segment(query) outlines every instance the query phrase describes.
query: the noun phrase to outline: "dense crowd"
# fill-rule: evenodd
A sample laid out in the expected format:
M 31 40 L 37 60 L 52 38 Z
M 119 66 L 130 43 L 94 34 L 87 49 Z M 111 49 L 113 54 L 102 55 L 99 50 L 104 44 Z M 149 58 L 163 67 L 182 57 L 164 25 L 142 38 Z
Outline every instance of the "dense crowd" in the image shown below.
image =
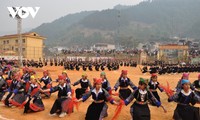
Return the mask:
M 157 73 L 161 74 L 152 67 L 150 70 L 151 77 L 149 79 L 145 79 L 141 77 L 139 80 L 138 86 L 136 86 L 128 76 L 128 70 L 122 70 L 120 75 L 114 86 L 111 86 L 105 72 L 101 72 L 100 78 L 94 78 L 93 82 L 89 80 L 86 73 L 83 73 L 78 81 L 72 83 L 66 71 L 62 71 L 58 76 L 56 80 L 52 80 L 52 78 L 48 75 L 50 74 L 48 70 L 43 71 L 43 76 L 38 78 L 37 73 L 33 70 L 28 67 L 23 67 L 23 73 L 20 72 L 20 69 L 15 66 L 15 62 L 8 61 L 4 60 L 1 60 L 0 75 L 0 99 L 4 104 L 5 106 L 10 107 L 14 106 L 24 108 L 24 114 L 32 112 L 37 112 L 45 110 L 45 106 L 43 103 L 43 98 L 50 98 L 52 93 L 58 91 L 57 96 L 53 104 L 49 114 L 51 116 L 56 116 L 57 114 L 61 117 L 65 117 L 66 114 L 70 114 L 74 112 L 73 110 L 74 106 L 78 107 L 78 102 L 83 102 L 87 100 L 92 95 L 93 102 L 89 106 L 86 112 L 85 119 L 88 120 L 104 120 L 102 119 L 108 116 L 107 111 L 108 107 L 107 103 L 109 102 L 116 105 L 120 108 L 124 105 L 128 105 L 134 98 L 135 100 L 130 109 L 130 113 L 133 120 L 150 120 L 151 116 L 150 111 L 148 104 L 152 104 L 153 106 L 162 107 L 165 113 L 167 111 L 161 103 L 161 101 L 157 90 L 158 88 L 161 92 L 165 92 L 168 97 L 168 102 L 177 102 L 177 106 L 174 112 L 173 118 L 176 120 L 180 119 L 185 120 L 191 119 L 192 120 L 200 120 L 199 108 L 192 105 L 200 102 L 200 84 L 200 73 L 194 83 L 190 83 L 189 78 L 189 74 L 186 72 L 199 72 L 200 69 L 196 69 L 185 66 L 183 67 L 182 76 L 178 82 L 176 88 L 172 89 L 167 86 L 160 85 L 157 80 L 158 78 Z M 121 109 L 118 109 L 114 115 L 112 119 L 116 119 L 119 114 Z M 75 86 L 80 84 L 80 87 L 72 90 L 71 86 Z M 117 96 L 122 100 L 116 101 L 112 96 Z M 107 62 L 97 61 L 102 65 Z M 57 85 L 53 86 L 52 82 L 57 82 Z M 124 65 L 124 61 L 123 63 L 118 62 L 119 65 Z M 79 63 L 85 63 L 82 61 L 75 61 Z M 195 71 L 190 71 L 191 68 Z
M 187 73 L 192 72 L 190 73 L 195 72 L 200 72 L 200 64 L 189 64 L 185 65 L 171 64 L 164 64 L 160 66 L 155 66 L 153 65 L 149 67 L 146 65 L 142 68 L 140 68 L 142 72 L 143 73 L 147 73 L 147 72 L 151 74 L 154 73 L 158 73 L 159 75 L 168 74 L 184 73 L 186 72 Z
M 78 55 L 89 54 L 98 55 L 96 54 L 101 55 L 106 55 L 104 56 L 109 55 L 110 55 L 117 54 L 115 55 L 124 54 L 134 54 L 132 55 L 137 54 L 139 54 L 140 51 L 137 49 L 131 50 L 133 49 L 118 50 L 120 51 L 116 50 L 95 50 L 89 51 L 91 50 L 86 50 L 82 49 L 84 50 L 62 50 L 62 53 L 65 55 L 75 54 Z
M 72 60 L 64 59 L 58 59 L 54 58 L 56 59 L 49 59 L 51 60 L 44 59 L 43 61 L 39 60 L 40 61 L 36 61 L 30 60 L 32 61 L 27 60 L 23 60 L 23 66 L 32 67 L 37 67 L 35 68 L 46 66 L 62 66 L 67 70 L 75 70 L 79 71 L 81 69 L 85 71 L 87 70 L 91 71 L 94 70 L 98 71 L 100 70 L 104 71 L 105 69 L 112 70 L 118 70 L 120 66 L 135 67 L 137 67 L 137 63 L 135 61 L 129 60 L 116 60 L 106 59 L 102 60 L 88 61 L 84 61 L 81 59 Z

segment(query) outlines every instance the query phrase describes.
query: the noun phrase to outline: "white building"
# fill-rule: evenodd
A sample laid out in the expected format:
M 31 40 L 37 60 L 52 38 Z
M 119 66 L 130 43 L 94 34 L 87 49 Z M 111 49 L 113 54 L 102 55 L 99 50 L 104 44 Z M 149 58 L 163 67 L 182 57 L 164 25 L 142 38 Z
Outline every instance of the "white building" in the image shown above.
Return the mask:
M 98 43 L 94 45 L 91 47 L 91 50 L 114 50 L 115 49 L 115 45 L 111 44 L 103 43 Z
M 64 50 L 69 50 L 65 47 L 58 47 L 60 46 L 57 47 L 49 48 L 49 51 L 53 53 L 61 53 L 63 49 Z

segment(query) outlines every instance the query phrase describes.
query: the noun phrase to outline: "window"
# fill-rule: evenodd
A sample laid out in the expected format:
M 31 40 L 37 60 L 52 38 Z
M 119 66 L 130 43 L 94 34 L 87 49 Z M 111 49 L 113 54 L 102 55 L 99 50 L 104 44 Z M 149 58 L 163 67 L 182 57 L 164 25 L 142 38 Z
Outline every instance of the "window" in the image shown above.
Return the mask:
M 15 43 L 18 43 L 18 40 L 15 40 Z
M 6 41 L 3 41 L 3 44 L 6 44 Z
M 9 44 L 9 40 L 7 40 L 7 44 Z
M 25 39 L 24 40 L 23 38 L 22 43 L 25 43 Z
M 14 46 L 13 45 L 11 49 L 14 50 Z
M 22 48 L 22 51 L 25 51 L 25 48 Z
M 18 48 L 15 48 L 15 51 L 18 51 Z

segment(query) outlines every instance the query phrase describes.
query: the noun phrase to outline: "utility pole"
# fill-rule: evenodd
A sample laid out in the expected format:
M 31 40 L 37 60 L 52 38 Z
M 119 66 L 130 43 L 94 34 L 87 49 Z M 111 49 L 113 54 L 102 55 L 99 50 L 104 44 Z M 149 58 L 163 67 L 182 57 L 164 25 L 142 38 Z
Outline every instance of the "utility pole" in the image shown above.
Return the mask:
M 15 17 L 15 18 L 17 21 L 17 31 L 18 39 L 19 43 L 18 41 L 19 45 L 18 43 L 19 58 L 18 56 L 19 60 L 19 64 L 21 64 L 18 66 L 22 67 L 23 66 L 22 59 L 23 58 L 22 51 L 22 46 L 23 48 L 22 43 L 22 37 L 21 33 L 22 29 L 22 19 L 17 13 Z M 15 7 L 13 7 L 13 10 L 15 10 L 15 13 L 17 11 Z M 26 11 L 21 12 L 24 14 L 25 12 Z M 11 14 L 8 15 L 11 17 Z
M 24 65 L 22 63 L 23 54 L 22 56 L 22 45 L 23 47 L 22 42 L 22 37 L 21 33 L 22 27 L 22 18 L 16 18 L 17 20 L 17 31 L 19 42 L 19 54 L 20 66 Z

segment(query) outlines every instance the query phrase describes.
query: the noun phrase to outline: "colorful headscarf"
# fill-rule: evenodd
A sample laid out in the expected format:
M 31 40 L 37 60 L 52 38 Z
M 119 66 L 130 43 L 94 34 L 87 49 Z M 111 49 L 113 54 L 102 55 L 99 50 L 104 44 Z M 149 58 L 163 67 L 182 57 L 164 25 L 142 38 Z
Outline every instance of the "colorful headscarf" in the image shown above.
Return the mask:
M 140 78 L 139 79 L 139 83 L 142 83 L 147 85 L 149 80 L 148 79 Z
M 190 81 L 186 79 L 182 79 L 181 83 L 182 85 L 186 83 L 190 83 Z

